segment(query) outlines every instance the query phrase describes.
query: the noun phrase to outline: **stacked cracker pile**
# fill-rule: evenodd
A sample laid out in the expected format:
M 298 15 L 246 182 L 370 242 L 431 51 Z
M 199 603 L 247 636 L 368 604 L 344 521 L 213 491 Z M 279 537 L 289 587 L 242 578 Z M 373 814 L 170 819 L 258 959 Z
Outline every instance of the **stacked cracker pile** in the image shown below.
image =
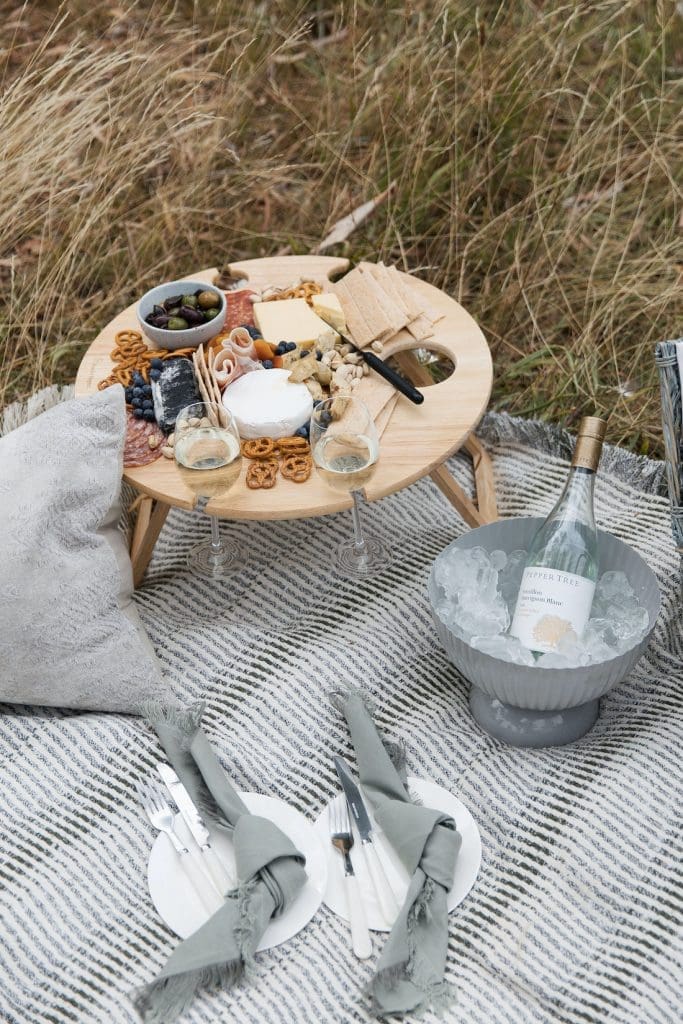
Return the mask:
M 356 345 L 361 348 L 371 347 L 376 351 L 381 351 L 381 346 L 400 330 L 406 329 L 416 341 L 423 342 L 433 336 L 433 324 L 441 317 L 393 266 L 363 262 L 332 286 L 341 304 L 351 336 Z

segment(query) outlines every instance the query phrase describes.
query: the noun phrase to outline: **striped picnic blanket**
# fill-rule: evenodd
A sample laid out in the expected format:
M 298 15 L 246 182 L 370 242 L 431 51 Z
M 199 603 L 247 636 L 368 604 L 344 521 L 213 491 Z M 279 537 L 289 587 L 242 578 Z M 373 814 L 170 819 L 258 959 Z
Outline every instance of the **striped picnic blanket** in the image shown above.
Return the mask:
M 663 591 L 663 610 L 649 651 L 629 679 L 604 700 L 598 725 L 581 741 L 564 749 L 522 750 L 506 747 L 481 732 L 468 713 L 466 683 L 448 663 L 435 637 L 424 591 L 430 562 L 465 526 L 429 478 L 367 510 L 368 529 L 381 536 L 397 557 L 392 569 L 363 584 L 339 581 L 328 573 L 331 547 L 351 526 L 344 515 L 309 521 L 223 524 L 224 532 L 252 552 L 246 573 L 219 587 L 192 575 L 183 564 L 188 547 L 208 533 L 205 517 L 175 510 L 168 519 L 136 604 L 179 699 L 207 698 L 206 729 L 238 788 L 277 795 L 313 818 L 336 788 L 331 752 L 349 753 L 349 738 L 324 694 L 337 681 L 364 686 L 374 698 L 379 726 L 406 746 L 409 774 L 431 778 L 460 796 L 478 821 L 484 848 L 482 871 L 469 898 L 451 915 L 447 978 L 458 994 L 447 1020 L 475 1024 L 587 1024 L 679 1021 L 683 997 L 683 685 L 678 564 L 671 540 L 668 501 L 660 495 L 661 465 L 608 449 L 596 490 L 598 523 L 634 546 L 656 571 Z M 135 801 L 134 782 L 148 774 L 161 749 L 144 723 L 121 716 L 4 706 L 0 718 L 0 1018 L 4 1024 L 130 1024 L 137 1019 L 125 994 L 157 971 L 177 941 L 156 916 L 146 887 L 146 862 L 153 836 Z M 233 992 L 201 995 L 183 1019 L 188 1024 L 308 1024 L 367 1021 L 363 991 L 373 966 L 351 955 L 347 927 L 323 906 L 308 927 L 288 943 L 258 956 L 253 978 Z M 541 425 L 489 415 L 480 433 L 493 453 L 501 514 L 546 514 L 568 471 L 566 437 Z M 466 460 L 457 456 L 451 463 L 463 485 L 470 479 Z M 376 955 L 384 938 L 374 935 Z

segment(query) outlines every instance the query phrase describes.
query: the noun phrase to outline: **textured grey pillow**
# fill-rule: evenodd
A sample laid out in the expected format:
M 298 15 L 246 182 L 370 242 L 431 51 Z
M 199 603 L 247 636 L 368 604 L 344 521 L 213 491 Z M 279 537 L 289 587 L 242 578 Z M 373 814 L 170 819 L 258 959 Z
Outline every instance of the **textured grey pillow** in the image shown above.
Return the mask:
M 0 702 L 47 705 L 71 708 L 134 712 L 148 698 L 169 699 L 168 689 L 132 601 L 132 569 L 123 538 L 117 528 L 125 427 L 124 390 L 118 385 L 86 398 L 63 402 L 0 439 Z

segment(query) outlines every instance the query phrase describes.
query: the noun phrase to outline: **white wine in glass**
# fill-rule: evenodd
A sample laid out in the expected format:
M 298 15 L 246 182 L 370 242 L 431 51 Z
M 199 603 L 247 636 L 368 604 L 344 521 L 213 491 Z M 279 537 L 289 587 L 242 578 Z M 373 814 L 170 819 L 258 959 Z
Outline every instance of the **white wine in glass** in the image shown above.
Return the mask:
M 361 489 L 370 479 L 374 471 L 379 454 L 379 444 L 375 438 L 360 434 L 344 433 L 338 435 L 322 436 L 313 451 L 314 462 L 319 473 L 329 486 L 336 490 L 348 492 Z
M 184 484 L 201 499 L 220 497 L 229 491 L 239 479 L 242 461 L 240 438 L 234 421 L 227 411 L 219 410 L 211 403 L 196 403 L 181 411 L 176 421 L 174 453 Z M 191 549 L 187 558 L 188 566 L 203 575 L 213 578 L 222 578 L 245 566 L 245 559 L 235 546 L 226 546 L 221 540 L 217 516 L 211 516 L 211 540 L 202 542 Z
M 350 577 L 367 577 L 387 566 L 391 560 L 383 545 L 377 539 L 365 537 L 362 526 L 360 508 L 361 490 L 369 481 L 377 465 L 380 449 L 376 428 L 370 411 L 360 399 L 353 397 L 336 397 L 320 402 L 314 410 L 310 425 L 310 442 L 313 459 L 318 473 L 332 489 L 350 493 L 354 502 L 352 510 L 354 533 L 353 539 L 340 544 L 336 553 L 336 568 L 343 575 Z

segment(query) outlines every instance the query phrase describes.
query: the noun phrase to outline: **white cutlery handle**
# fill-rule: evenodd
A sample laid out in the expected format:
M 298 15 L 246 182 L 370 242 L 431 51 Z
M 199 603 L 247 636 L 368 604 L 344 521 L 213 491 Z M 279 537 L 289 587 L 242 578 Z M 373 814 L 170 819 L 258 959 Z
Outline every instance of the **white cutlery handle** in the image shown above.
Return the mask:
M 224 895 L 229 891 L 235 888 L 235 883 L 213 848 L 209 845 L 205 845 L 202 849 L 203 858 L 215 885 L 220 893 Z
M 345 877 L 345 884 L 350 922 L 353 953 L 360 959 L 368 959 L 372 954 L 372 945 L 357 879 L 354 875 L 348 873 Z
M 399 906 L 397 900 L 388 880 L 373 841 L 366 841 L 362 845 L 369 871 L 380 907 L 388 925 L 393 925 L 399 913 Z
M 205 873 L 201 855 L 198 850 L 185 850 L 180 855 L 181 863 L 187 876 L 194 888 L 206 912 L 212 915 L 223 902 L 223 898 L 217 892 Z

